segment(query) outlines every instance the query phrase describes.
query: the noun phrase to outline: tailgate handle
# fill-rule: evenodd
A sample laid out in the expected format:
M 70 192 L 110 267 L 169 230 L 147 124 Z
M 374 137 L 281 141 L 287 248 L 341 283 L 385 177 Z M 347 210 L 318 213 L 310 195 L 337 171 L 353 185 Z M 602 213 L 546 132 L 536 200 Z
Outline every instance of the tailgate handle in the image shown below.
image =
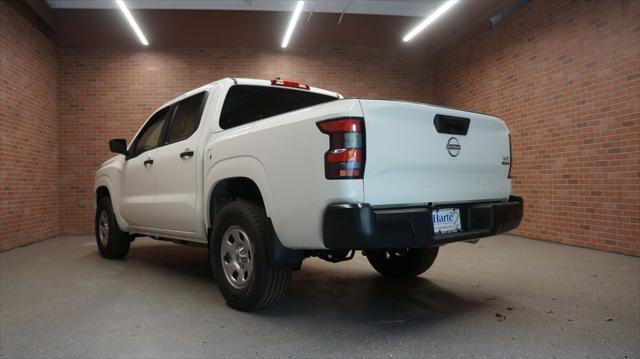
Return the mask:
M 434 119 L 434 124 L 437 132 L 442 133 L 456 135 L 466 135 L 468 131 L 470 120 L 469 118 L 465 118 L 443 115 L 437 114 Z

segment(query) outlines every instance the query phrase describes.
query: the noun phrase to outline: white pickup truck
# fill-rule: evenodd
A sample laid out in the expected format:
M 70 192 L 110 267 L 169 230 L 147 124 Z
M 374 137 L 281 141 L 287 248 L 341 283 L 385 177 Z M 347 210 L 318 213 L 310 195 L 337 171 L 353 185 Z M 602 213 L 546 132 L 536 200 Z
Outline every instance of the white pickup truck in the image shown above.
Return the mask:
M 110 140 L 110 151 L 118 153 L 99 168 L 95 177 L 95 229 L 98 249 L 105 258 L 124 258 L 137 235 L 208 247 L 214 277 L 228 305 L 249 312 L 282 299 L 294 270 L 299 269 L 304 258 L 314 256 L 333 262 L 350 259 L 360 249 L 375 269 L 383 275 L 394 278 L 420 275 L 434 263 L 440 245 L 457 241 L 472 241 L 514 229 L 521 221 L 523 210 L 522 199 L 511 195 L 511 147 L 509 133 L 503 121 L 493 116 L 410 102 L 364 99 L 344 99 L 340 94 L 289 81 L 225 78 L 189 92 L 163 105 L 144 124 L 127 147 L 125 139 Z

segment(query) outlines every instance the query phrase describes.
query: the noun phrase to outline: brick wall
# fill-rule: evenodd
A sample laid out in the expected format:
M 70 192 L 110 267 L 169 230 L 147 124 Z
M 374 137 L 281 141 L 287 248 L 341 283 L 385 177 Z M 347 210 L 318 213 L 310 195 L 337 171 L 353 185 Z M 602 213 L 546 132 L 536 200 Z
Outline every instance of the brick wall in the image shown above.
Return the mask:
M 57 61 L 55 44 L 26 20 L 4 1 L 0 1 L 0 251 L 57 235 L 59 231 L 58 218 L 58 135 L 57 112 Z
M 514 192 L 526 198 L 525 220 L 516 233 L 524 236 L 640 256 L 640 1 L 538 1 L 529 4 L 494 28 L 471 39 L 464 45 L 443 51 L 438 57 L 436 88 L 440 102 L 446 105 L 494 114 L 504 119 L 512 132 L 515 164 L 513 168 Z
M 150 50 L 134 50 L 107 48 L 71 48 L 59 48 L 60 76 L 59 87 L 60 149 L 61 204 L 60 219 L 63 234 L 91 233 L 93 229 L 93 176 L 99 164 L 113 155 L 108 152 L 107 139 L 119 137 L 130 139 L 150 113 L 165 102 L 186 91 L 227 76 L 271 79 L 278 76 L 341 92 L 344 96 L 378 97 L 425 101 L 434 101 L 431 66 L 425 66 L 425 55 L 419 50 L 391 51 L 366 48 L 334 49 L 291 49 L 283 50 L 270 48 L 180 49 Z

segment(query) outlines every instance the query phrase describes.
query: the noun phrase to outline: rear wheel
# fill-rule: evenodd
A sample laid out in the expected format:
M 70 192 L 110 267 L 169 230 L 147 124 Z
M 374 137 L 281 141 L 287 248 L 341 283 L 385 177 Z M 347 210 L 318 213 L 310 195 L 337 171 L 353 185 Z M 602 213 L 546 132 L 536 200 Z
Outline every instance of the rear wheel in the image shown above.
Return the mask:
M 390 249 L 382 250 L 366 251 L 366 255 L 368 260 L 375 270 L 386 277 L 397 278 L 406 278 L 418 276 L 428 270 L 434 262 L 438 253 L 439 247 L 426 247 L 424 248 Z
M 239 200 L 225 205 L 216 216 L 209 244 L 210 258 L 215 279 L 222 294 L 227 304 L 232 307 L 244 311 L 250 311 L 259 309 L 279 301 L 285 294 L 291 278 L 291 270 L 287 268 L 279 268 L 271 265 L 269 255 L 269 247 L 271 243 L 271 228 L 263 208 L 255 203 L 249 201 Z
M 95 220 L 95 231 L 97 244 L 101 255 L 106 258 L 115 259 L 124 258 L 127 254 L 129 250 L 131 241 L 131 237 L 128 233 L 121 230 L 117 222 L 113 211 L 111 202 L 109 197 L 103 197 L 98 202 Z

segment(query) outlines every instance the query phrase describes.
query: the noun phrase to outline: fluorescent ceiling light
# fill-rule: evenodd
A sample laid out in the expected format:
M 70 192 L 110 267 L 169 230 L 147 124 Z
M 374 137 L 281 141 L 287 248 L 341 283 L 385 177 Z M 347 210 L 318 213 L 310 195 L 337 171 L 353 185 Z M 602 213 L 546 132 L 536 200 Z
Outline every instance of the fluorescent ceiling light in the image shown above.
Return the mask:
M 137 23 L 130 12 L 123 0 L 116 0 L 116 2 L 136 34 L 143 45 L 148 46 L 148 42 Z
M 296 5 L 296 7 L 293 14 L 292 15 L 289 25 L 286 31 L 285 36 L 282 43 L 282 48 L 286 48 L 288 44 L 294 29 L 302 10 L 304 5 L 304 1 L 298 1 Z
M 456 4 L 460 0 L 447 0 L 447 1 L 417 26 L 413 29 L 406 35 L 404 37 L 402 41 L 407 42 L 409 41 L 438 18 L 439 17 Z

